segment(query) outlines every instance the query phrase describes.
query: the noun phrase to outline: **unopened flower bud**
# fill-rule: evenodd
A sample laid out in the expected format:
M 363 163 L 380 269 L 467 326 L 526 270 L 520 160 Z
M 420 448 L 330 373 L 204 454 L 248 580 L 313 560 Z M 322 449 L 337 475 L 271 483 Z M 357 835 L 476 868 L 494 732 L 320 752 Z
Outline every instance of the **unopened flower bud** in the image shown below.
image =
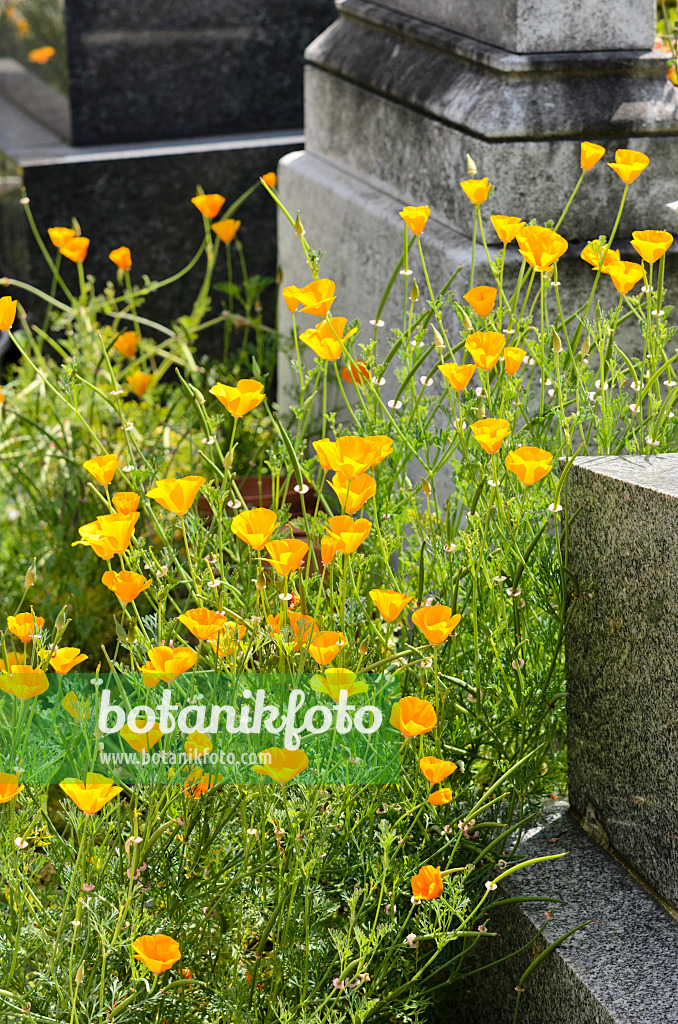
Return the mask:
M 359 654 L 363 657 L 368 653 L 369 647 L 367 640 L 363 640 L 359 646 Z
M 413 280 L 412 286 L 410 292 L 410 302 L 416 302 L 419 298 L 419 289 L 415 279 Z
M 580 352 L 583 357 L 587 356 L 590 350 L 590 336 L 587 334 L 580 348 Z
M 305 230 L 301 221 L 299 211 L 298 211 L 296 216 L 295 227 L 294 227 L 296 235 L 300 238 L 305 235 Z
M 129 626 L 126 639 L 129 644 L 133 643 L 136 631 L 136 624 L 132 621 Z
M 468 152 L 466 155 L 466 159 L 467 173 L 472 176 L 477 173 L 477 166 L 475 162 Z
M 558 333 L 554 330 L 553 337 L 552 346 L 554 353 L 560 353 L 562 350 L 562 343 Z
M 196 387 L 192 385 L 189 385 L 193 394 L 195 401 L 199 404 L 203 405 L 207 402 L 201 391 Z
M 473 330 L 473 325 L 465 311 L 459 307 L 457 311 L 461 322 L 462 328 L 469 331 Z
M 27 571 L 25 575 L 24 585 L 26 589 L 28 589 L 33 586 L 37 578 L 36 561 L 35 557 L 32 564 Z
M 127 642 L 127 633 L 123 626 L 114 618 L 116 636 L 119 641 Z
M 445 348 L 445 342 L 443 337 L 434 325 L 432 328 L 434 337 L 434 345 L 437 352 L 442 352 Z
M 68 609 L 68 605 L 64 605 L 59 612 L 56 618 L 55 623 L 57 630 L 64 630 L 70 620 L 67 616 Z
M 78 969 L 75 976 L 75 982 L 76 986 L 80 986 L 84 980 L 84 964 L 81 964 Z
M 264 573 L 260 572 L 257 576 L 256 583 L 255 585 L 257 590 L 264 590 L 266 587 L 266 578 Z
M 422 484 L 422 489 L 427 498 L 431 495 L 432 491 L 431 486 L 428 480 L 423 477 L 420 477 Z

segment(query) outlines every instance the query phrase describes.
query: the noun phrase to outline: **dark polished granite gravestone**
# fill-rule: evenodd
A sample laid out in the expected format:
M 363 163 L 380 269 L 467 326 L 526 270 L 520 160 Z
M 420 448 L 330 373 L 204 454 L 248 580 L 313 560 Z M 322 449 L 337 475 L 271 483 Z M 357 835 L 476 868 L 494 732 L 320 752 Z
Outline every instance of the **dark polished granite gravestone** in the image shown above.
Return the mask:
M 65 0 L 74 145 L 88 145 L 299 128 L 303 122 L 302 99 L 303 50 L 326 27 L 335 15 L 332 0 L 230 0 L 105 0 Z

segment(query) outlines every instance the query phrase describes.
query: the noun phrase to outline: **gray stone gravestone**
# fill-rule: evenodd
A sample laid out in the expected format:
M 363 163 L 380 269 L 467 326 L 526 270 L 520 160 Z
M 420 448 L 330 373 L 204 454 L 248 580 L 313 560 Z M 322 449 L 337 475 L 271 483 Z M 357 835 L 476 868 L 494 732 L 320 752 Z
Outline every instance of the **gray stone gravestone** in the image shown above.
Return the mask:
M 516 856 L 524 859 L 567 853 L 565 857 L 535 865 L 512 876 L 501 895 L 519 899 L 547 897 L 554 901 L 508 906 L 491 913 L 491 928 L 500 938 L 482 949 L 486 963 L 519 951 L 492 972 L 492 986 L 469 980 L 455 1019 L 466 1024 L 512 1024 L 519 978 L 540 951 L 578 925 L 589 922 L 549 955 L 525 982 L 519 1024 L 676 1024 L 678 1020 L 678 816 L 676 795 L 678 750 L 673 728 L 678 714 L 678 553 L 678 455 L 578 458 L 566 484 L 567 514 L 572 518 L 568 546 L 572 586 L 566 652 L 569 803 L 554 803 L 541 823 L 528 831 Z

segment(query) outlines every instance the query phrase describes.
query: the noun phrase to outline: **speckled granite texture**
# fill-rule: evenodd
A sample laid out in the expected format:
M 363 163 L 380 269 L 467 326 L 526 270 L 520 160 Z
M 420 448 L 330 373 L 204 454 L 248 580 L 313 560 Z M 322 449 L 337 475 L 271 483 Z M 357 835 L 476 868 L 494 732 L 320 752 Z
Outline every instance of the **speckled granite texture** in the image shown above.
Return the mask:
M 561 803 L 552 807 L 545 823 L 527 832 L 519 853 L 526 859 L 568 851 L 561 860 L 540 863 L 515 874 L 502 885 L 502 897 L 546 896 L 565 900 L 565 904 L 535 902 L 503 907 L 490 915 L 490 930 L 500 932 L 499 937 L 477 946 L 487 964 L 527 944 L 526 950 L 490 970 L 469 977 L 451 1019 L 454 1024 L 513 1024 L 516 1001 L 515 985 L 534 958 L 546 946 L 586 920 L 591 924 L 574 934 L 537 966 L 525 983 L 520 1005 L 519 1024 L 678 1024 L 678 925 L 652 896 L 615 860 L 587 835 Z M 554 911 L 554 919 L 546 921 L 545 913 Z M 537 933 L 546 924 L 542 937 Z
M 567 485 L 568 513 L 581 509 L 569 532 L 569 566 L 579 596 L 571 596 L 574 606 L 566 639 L 569 801 L 579 814 L 588 818 L 603 843 L 607 842 L 672 905 L 678 908 L 678 746 L 674 730 L 678 722 L 678 455 L 579 458 L 571 469 Z
M 225 0 L 81 0 L 65 0 L 73 132 L 73 143 L 79 145 L 187 137 L 301 127 L 303 122 L 302 101 L 303 48 L 336 17 L 332 0 Z

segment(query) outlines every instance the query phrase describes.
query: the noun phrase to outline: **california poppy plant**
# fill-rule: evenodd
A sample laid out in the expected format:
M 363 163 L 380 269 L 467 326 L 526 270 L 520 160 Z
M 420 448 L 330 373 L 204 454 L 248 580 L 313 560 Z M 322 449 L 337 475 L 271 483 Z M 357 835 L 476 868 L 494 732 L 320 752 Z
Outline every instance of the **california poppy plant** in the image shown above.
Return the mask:
M 329 484 L 337 496 L 342 507 L 343 512 L 348 515 L 355 515 L 376 492 L 376 481 L 370 474 L 363 473 L 351 480 L 347 479 L 341 473 L 335 473 Z
M 431 605 L 419 608 L 412 615 L 412 621 L 423 634 L 430 643 L 436 646 L 448 639 L 461 620 L 460 613 L 453 614 L 450 607 L 442 605 Z
M 125 331 L 118 336 L 114 343 L 114 348 L 122 355 L 126 358 L 131 359 L 134 357 L 137 351 L 139 342 L 139 336 L 136 331 Z
M 7 623 L 9 631 L 25 644 L 31 641 L 38 630 L 42 629 L 45 623 L 45 619 L 39 616 L 35 616 L 32 612 L 23 612 L 13 616 L 8 616 Z
M 127 514 L 117 512 L 107 515 L 99 516 L 96 521 L 86 524 L 79 528 L 80 541 L 74 543 L 90 546 L 99 557 L 109 560 L 113 555 L 124 553 L 129 546 L 139 514 L 138 512 Z
M 66 242 L 75 237 L 75 230 L 72 228 L 55 226 L 48 228 L 48 234 L 51 241 L 55 248 L 60 249 Z
M 524 446 L 508 454 L 505 459 L 505 464 L 508 470 L 517 476 L 521 483 L 529 486 L 539 481 L 551 471 L 553 457 L 551 453 L 538 447 Z
M 28 58 L 29 62 L 40 65 L 43 65 L 49 62 L 56 54 L 56 49 L 50 45 L 43 46 L 31 49 L 28 54 Z
M 516 238 L 520 253 L 528 264 L 540 273 L 550 269 L 555 263 L 568 250 L 568 242 L 564 237 L 548 228 L 536 226 L 526 226 L 519 231 Z
M 153 379 L 152 374 L 137 370 L 126 378 L 126 381 L 131 390 L 138 398 L 142 398 L 148 389 Z
M 374 589 L 369 592 L 370 597 L 376 606 L 381 616 L 385 621 L 390 622 L 395 621 L 409 603 L 414 599 L 413 595 L 409 595 L 398 591 L 387 589 Z
M 212 224 L 212 229 L 222 242 L 229 244 L 233 242 L 237 234 L 242 222 L 239 220 L 228 218 Z
M 122 787 L 114 785 L 113 780 L 97 773 L 87 773 L 85 782 L 72 778 L 68 778 L 59 783 L 60 788 L 77 806 L 84 814 L 94 814 L 101 810 L 105 805 L 122 791 Z
M 13 300 L 10 296 L 4 296 L 0 298 L 0 331 L 8 331 L 12 326 L 16 317 L 17 300 Z
M 309 549 L 308 544 L 302 541 L 293 539 L 270 541 L 265 546 L 270 556 L 267 560 L 279 575 L 286 577 L 300 566 Z
M 321 439 L 313 444 L 322 467 L 326 469 L 332 469 L 346 479 L 350 480 L 354 479 L 381 460 L 380 456 L 379 443 L 375 443 L 376 439 L 362 437 L 355 435 L 345 435 L 332 442 L 327 439 Z
M 62 675 L 68 673 L 79 664 L 87 660 L 87 655 L 81 653 L 80 649 L 76 647 L 64 647 L 56 650 L 52 655 L 49 663 L 52 670 L 57 673 Z
M 164 734 L 157 723 L 148 728 L 146 722 L 141 718 L 137 717 L 135 723 L 138 729 L 132 730 L 127 723 L 121 728 L 118 735 L 133 749 L 138 753 L 147 752 L 149 751 L 162 740 Z M 143 731 L 136 731 L 139 729 Z
M 113 505 L 117 512 L 124 514 L 132 514 L 136 512 L 139 506 L 140 496 L 134 492 L 115 492 L 112 497 Z
M 413 234 L 418 235 L 422 233 L 425 227 L 431 212 L 429 206 L 425 205 L 421 206 L 405 206 L 400 212 L 401 217 Z
M 486 317 L 492 310 L 495 304 L 497 295 L 497 289 L 489 286 L 478 286 L 469 290 L 463 297 L 467 301 L 474 311 L 479 316 Z
M 178 616 L 179 621 L 199 640 L 208 640 L 214 637 L 223 629 L 226 622 L 225 616 L 219 613 L 203 607 L 190 609 Z
M 191 648 L 182 646 L 172 648 L 167 646 L 160 646 L 148 649 L 147 662 L 140 668 L 143 684 L 149 688 L 154 688 L 160 682 L 170 683 L 181 674 L 191 669 L 197 662 L 197 652 Z
M 435 710 L 429 701 L 411 696 L 402 698 L 392 706 L 389 723 L 397 729 L 407 738 L 425 734 L 434 729 L 437 723 L 437 716 Z
M 125 604 L 135 600 L 145 590 L 151 586 L 152 580 L 147 580 L 143 575 L 126 570 L 118 572 L 110 571 L 105 572 L 102 577 L 102 583 L 110 590 Z
M 104 454 L 90 459 L 83 463 L 83 467 L 95 478 L 100 485 L 107 486 L 111 481 L 119 465 L 119 460 L 117 455 L 113 454 Z
M 450 788 L 442 788 L 431 793 L 428 798 L 428 803 L 434 806 L 439 806 L 448 804 L 452 801 L 453 793 Z
M 348 697 L 368 691 L 368 686 L 366 682 L 358 679 L 357 674 L 348 669 L 327 667 L 324 676 L 316 675 L 309 682 L 310 687 L 314 692 L 328 695 L 335 703 L 339 701 L 342 691 L 345 691 Z
M 160 974 L 170 969 L 181 957 L 180 947 L 177 941 L 165 934 L 158 933 L 154 935 L 144 935 L 136 939 L 132 944 L 136 960 L 141 962 L 154 974 Z
M 431 900 L 439 897 L 443 891 L 443 880 L 440 868 L 427 865 L 420 869 L 417 875 L 413 876 L 411 880 L 412 893 L 415 899 L 420 900 Z
M 504 349 L 504 363 L 505 373 L 510 376 L 515 374 L 520 367 L 527 353 L 525 350 L 519 347 L 509 346 Z
M 214 194 L 203 194 L 193 197 L 191 201 L 201 214 L 209 220 L 217 216 L 225 203 L 225 196 L 216 193 Z
M 276 748 L 268 748 L 260 752 L 259 756 L 262 764 L 250 766 L 255 773 L 268 776 L 275 782 L 287 783 L 306 769 L 309 763 L 308 757 L 303 750 L 291 750 Z
M 24 785 L 19 785 L 19 776 L 14 774 L 0 772 L 0 804 L 8 803 L 18 795 L 25 788 Z
M 307 648 L 309 644 L 320 631 L 314 619 L 310 616 L 290 611 L 287 615 L 287 627 L 293 636 L 295 649 Z M 267 620 L 272 633 L 276 636 L 281 636 L 281 614 L 275 616 L 269 615 Z
M 466 364 L 449 363 L 439 365 L 438 368 L 452 388 L 457 391 L 461 391 L 465 389 L 470 381 L 476 369 L 476 363 Z
M 90 239 L 84 236 L 79 236 L 75 235 L 64 243 L 59 249 L 60 253 L 72 262 L 77 263 L 83 262 L 86 258 L 90 242 Z
M 340 372 L 341 379 L 347 382 L 352 383 L 356 386 L 364 385 L 370 378 L 370 370 L 361 359 L 342 368 Z
M 259 507 L 244 511 L 235 516 L 231 521 L 231 529 L 234 535 L 255 550 L 262 550 L 276 529 L 278 521 L 276 513 L 272 509 Z
M 519 217 L 499 215 L 494 215 L 490 219 L 494 229 L 500 240 L 506 245 L 514 240 L 518 232 L 526 224 Z
M 372 525 L 369 520 L 362 518 L 355 520 L 349 515 L 330 517 L 327 527 L 331 536 L 338 542 L 338 550 L 346 554 L 351 554 L 357 550 L 370 533 Z
M 345 317 L 332 317 L 328 315 L 326 319 L 318 324 L 315 328 L 311 328 L 303 332 L 299 337 L 302 342 L 307 345 L 321 358 L 333 362 L 339 359 L 343 352 L 343 343 L 356 332 L 356 328 L 344 334 L 347 322 Z
M 673 237 L 668 231 L 646 230 L 633 232 L 631 244 L 644 262 L 652 264 L 658 261 L 667 251 L 673 242 Z
M 44 670 L 27 665 L 14 664 L 7 673 L 0 674 L 0 689 L 20 700 L 32 699 L 47 691 L 49 687 L 49 681 Z
M 433 785 L 439 783 L 456 771 L 458 766 L 455 763 L 437 758 L 433 756 L 427 756 L 420 759 L 420 770 L 429 783 Z
M 632 184 L 648 165 L 650 161 L 647 155 L 639 151 L 628 149 L 617 149 L 615 155 L 615 161 L 608 164 L 625 184 Z
M 169 511 L 180 516 L 185 515 L 192 505 L 200 489 L 205 482 L 205 478 L 198 476 L 188 476 L 181 478 L 167 478 L 156 482 L 155 487 L 148 491 L 147 496 L 153 499 Z
M 277 176 L 275 172 L 268 172 L 261 176 L 261 181 L 263 182 L 271 188 L 275 187 L 277 183 Z
M 466 337 L 465 346 L 478 368 L 485 370 L 491 370 L 498 361 L 505 343 L 505 337 L 502 333 L 493 331 L 485 332 L 477 331 Z
M 127 246 L 122 246 L 112 250 L 109 254 L 109 258 L 116 266 L 119 270 L 126 271 L 130 271 L 132 266 L 131 251 Z
M 460 186 L 469 200 L 474 205 L 480 205 L 486 201 L 489 195 L 491 187 L 488 177 L 486 177 L 481 179 L 468 179 L 460 182 Z
M 308 652 L 315 661 L 322 666 L 326 666 L 337 657 L 340 651 L 346 644 L 346 638 L 342 633 L 330 630 L 328 631 L 320 631 L 313 637 L 308 647 Z
M 582 170 L 587 171 L 593 168 L 605 154 L 605 147 L 594 143 L 586 142 L 582 142 L 580 150 L 580 165 Z
M 296 288 L 291 293 L 296 297 L 301 312 L 317 316 L 326 316 L 335 300 L 335 282 L 329 279 L 320 279 L 312 281 L 303 288 Z
M 209 390 L 234 418 L 240 418 L 254 409 L 263 401 L 265 396 L 263 384 L 253 379 L 242 379 L 233 387 L 218 383 Z
M 487 453 L 492 454 L 496 453 L 499 449 L 504 439 L 510 431 L 510 423 L 504 419 L 496 419 L 488 418 L 476 422 L 471 425 L 471 430 L 477 442 Z
M 581 252 L 581 259 L 590 264 L 594 269 L 599 270 L 603 273 L 609 274 L 611 266 L 620 261 L 620 254 L 619 250 L 606 249 L 606 246 L 599 242 L 593 242 L 587 244 Z
M 618 260 L 612 264 L 608 272 L 611 279 L 617 291 L 622 295 L 627 293 L 644 278 L 644 271 L 642 265 L 631 261 Z

